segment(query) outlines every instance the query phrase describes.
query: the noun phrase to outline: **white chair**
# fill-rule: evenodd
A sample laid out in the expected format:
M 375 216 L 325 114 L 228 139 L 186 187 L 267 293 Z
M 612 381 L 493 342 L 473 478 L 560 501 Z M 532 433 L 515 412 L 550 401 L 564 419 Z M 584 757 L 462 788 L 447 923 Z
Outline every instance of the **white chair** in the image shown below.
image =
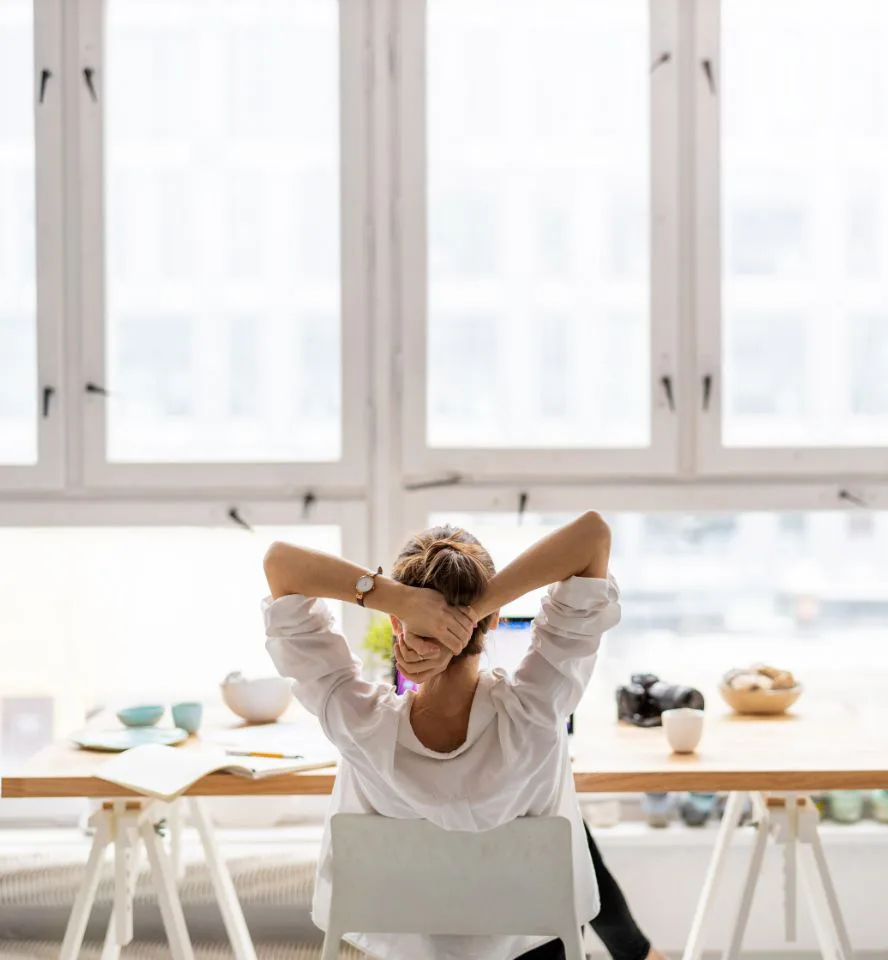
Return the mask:
M 584 960 L 575 902 L 570 821 L 564 818 L 524 818 L 485 832 L 446 831 L 422 820 L 401 820 L 361 814 L 338 814 L 331 818 L 332 860 L 332 898 L 322 960 L 338 959 L 340 940 L 345 933 L 402 933 L 476 935 L 533 935 L 561 937 L 568 960 Z

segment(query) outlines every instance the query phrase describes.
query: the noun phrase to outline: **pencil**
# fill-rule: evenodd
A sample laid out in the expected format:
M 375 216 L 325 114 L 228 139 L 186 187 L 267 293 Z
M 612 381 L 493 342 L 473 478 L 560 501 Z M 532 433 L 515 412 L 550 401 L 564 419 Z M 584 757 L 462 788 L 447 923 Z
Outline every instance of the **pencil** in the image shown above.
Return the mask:
M 252 751 L 242 751 L 228 749 L 225 754 L 232 756 L 266 758 L 281 759 L 303 759 L 302 755 L 288 755 L 279 753 Z

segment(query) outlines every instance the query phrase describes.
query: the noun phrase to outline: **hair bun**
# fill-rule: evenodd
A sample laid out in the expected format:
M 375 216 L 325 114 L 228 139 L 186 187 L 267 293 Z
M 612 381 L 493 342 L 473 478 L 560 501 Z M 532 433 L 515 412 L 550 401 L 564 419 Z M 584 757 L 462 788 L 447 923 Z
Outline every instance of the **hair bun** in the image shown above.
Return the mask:
M 448 538 L 432 542 L 427 548 L 425 552 L 425 560 L 428 564 L 441 554 L 450 551 L 459 554 L 471 556 L 472 552 L 468 549 L 471 545 L 452 538 Z

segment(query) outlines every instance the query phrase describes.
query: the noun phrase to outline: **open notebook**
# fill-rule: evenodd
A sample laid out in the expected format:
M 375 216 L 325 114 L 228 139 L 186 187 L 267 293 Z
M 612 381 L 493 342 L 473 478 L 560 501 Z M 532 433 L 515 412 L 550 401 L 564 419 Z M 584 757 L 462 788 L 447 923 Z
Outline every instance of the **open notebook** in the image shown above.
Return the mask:
M 286 759 L 255 757 L 234 757 L 217 752 L 178 748 L 155 744 L 148 744 L 125 751 L 102 765 L 96 773 L 97 778 L 163 801 L 172 801 L 206 775 L 217 772 L 226 772 L 250 779 L 259 779 L 277 775 L 317 769 L 333 765 L 337 760 L 331 747 L 326 754 Z

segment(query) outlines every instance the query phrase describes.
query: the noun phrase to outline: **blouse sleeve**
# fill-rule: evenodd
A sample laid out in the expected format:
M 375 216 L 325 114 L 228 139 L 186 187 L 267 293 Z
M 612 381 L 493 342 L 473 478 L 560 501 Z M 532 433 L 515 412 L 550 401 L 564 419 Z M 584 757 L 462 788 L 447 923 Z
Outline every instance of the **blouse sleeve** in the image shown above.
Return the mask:
M 344 754 L 349 748 L 372 733 L 379 716 L 381 703 L 390 692 L 389 688 L 365 681 L 361 675 L 361 663 L 351 650 L 343 634 L 336 628 L 332 614 L 323 600 L 297 595 L 289 595 L 273 600 L 267 597 L 263 602 L 267 649 L 280 675 L 293 679 L 292 693 L 308 711 L 318 717 L 325 734 Z
M 575 577 L 552 585 L 542 600 L 540 611 L 533 624 L 531 648 L 514 675 L 514 690 L 529 720 L 548 725 L 566 720 L 576 708 L 590 680 L 595 664 L 602 634 L 619 623 L 621 614 L 619 589 L 614 578 L 603 579 Z

